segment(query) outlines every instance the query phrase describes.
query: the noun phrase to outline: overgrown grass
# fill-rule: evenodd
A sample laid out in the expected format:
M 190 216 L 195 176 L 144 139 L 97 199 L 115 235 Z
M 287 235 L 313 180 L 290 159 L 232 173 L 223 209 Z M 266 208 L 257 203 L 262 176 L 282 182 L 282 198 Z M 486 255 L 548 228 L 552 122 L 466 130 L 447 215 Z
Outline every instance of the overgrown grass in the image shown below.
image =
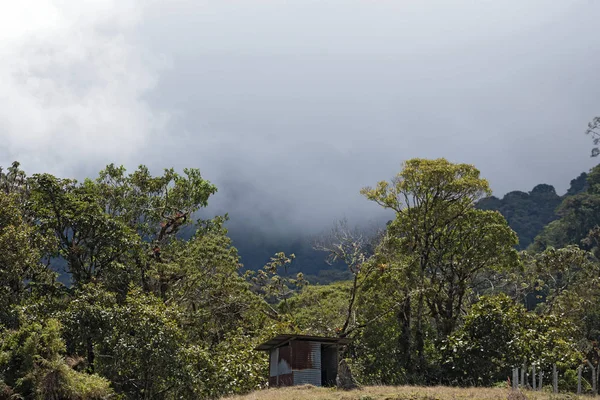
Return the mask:
M 403 386 L 398 387 L 382 386 L 373 386 L 351 391 L 344 391 L 328 388 L 319 388 L 306 385 L 296 387 L 271 389 L 254 392 L 249 395 L 229 397 L 230 400 L 495 400 L 499 399 L 508 400 L 559 400 L 592 399 L 588 396 L 578 396 L 571 394 L 561 394 L 555 395 L 548 393 L 526 391 L 522 393 L 500 388 L 465 388 L 441 387 L 425 387 Z

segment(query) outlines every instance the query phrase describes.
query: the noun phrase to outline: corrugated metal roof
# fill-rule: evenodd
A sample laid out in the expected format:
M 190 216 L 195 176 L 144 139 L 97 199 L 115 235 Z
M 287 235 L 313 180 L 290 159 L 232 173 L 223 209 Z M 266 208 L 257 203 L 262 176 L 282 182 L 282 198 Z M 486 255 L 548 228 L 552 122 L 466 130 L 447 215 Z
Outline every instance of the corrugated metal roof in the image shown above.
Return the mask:
M 261 344 L 254 349 L 257 350 L 269 350 L 283 345 L 292 340 L 307 341 L 313 341 L 322 343 L 339 344 L 347 344 L 351 341 L 347 338 L 313 336 L 305 335 L 285 334 L 281 334 Z

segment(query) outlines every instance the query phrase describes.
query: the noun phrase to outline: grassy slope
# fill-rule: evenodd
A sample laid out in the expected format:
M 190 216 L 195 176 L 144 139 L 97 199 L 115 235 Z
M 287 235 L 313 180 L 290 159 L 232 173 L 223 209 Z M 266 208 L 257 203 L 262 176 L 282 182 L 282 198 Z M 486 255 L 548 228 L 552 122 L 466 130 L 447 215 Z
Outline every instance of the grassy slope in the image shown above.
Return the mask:
M 525 398 L 513 393 L 506 389 L 492 388 L 461 388 L 439 387 L 413 387 L 409 386 L 395 387 L 366 387 L 359 390 L 349 391 L 339 391 L 334 389 L 320 388 L 309 386 L 301 386 L 292 388 L 272 389 L 254 392 L 247 395 L 230 397 L 231 400 L 332 400 L 468 400 L 488 400 L 505 399 L 512 400 L 573 399 L 588 399 L 592 397 L 580 397 L 573 395 L 555 395 L 537 392 L 525 392 Z

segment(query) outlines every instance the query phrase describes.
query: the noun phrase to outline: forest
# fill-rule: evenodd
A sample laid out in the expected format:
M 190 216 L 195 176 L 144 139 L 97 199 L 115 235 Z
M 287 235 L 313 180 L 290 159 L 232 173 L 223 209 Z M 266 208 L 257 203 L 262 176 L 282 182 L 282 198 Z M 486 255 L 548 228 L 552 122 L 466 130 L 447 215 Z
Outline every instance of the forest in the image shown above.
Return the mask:
M 600 165 L 574 179 L 567 193 L 560 197 L 550 185 L 538 185 L 530 192 L 512 192 L 501 198 L 492 197 L 489 184 L 476 167 L 435 158 L 406 160 L 393 180 L 376 182 L 360 191 L 366 200 L 392 211 L 395 217 L 379 229 L 365 230 L 340 220 L 303 250 L 335 266 L 327 282 L 318 283 L 293 267 L 301 253 L 275 251 L 259 269 L 243 268 L 243 262 L 226 229 L 227 215 L 202 220 L 196 216 L 218 189 L 195 169 L 167 170 L 155 177 L 144 165 L 132 172 L 110 164 L 95 177 L 80 182 L 47 174 L 26 175 L 18 162 L 0 171 L 0 399 L 213 399 L 267 387 L 267 356 L 253 348 L 280 332 L 344 337 L 351 340 L 342 353 L 358 383 L 366 385 L 424 385 L 485 386 L 504 385 L 514 367 L 535 365 L 539 372 L 559 368 L 561 390 L 575 391 L 578 366 L 585 365 L 584 391 L 593 392 L 600 363 Z

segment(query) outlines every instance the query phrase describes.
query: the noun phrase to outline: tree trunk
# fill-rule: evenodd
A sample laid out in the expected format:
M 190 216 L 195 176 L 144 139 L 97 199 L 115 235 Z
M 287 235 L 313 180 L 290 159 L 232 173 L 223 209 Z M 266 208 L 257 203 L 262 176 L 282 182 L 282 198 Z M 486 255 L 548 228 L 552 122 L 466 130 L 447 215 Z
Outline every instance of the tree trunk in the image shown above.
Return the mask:
M 87 365 L 87 369 L 90 373 L 94 373 L 94 367 L 95 355 L 93 347 L 93 342 L 91 337 L 87 337 L 86 340 Z
M 401 334 L 399 340 L 399 347 L 402 360 L 399 364 L 409 372 L 412 372 L 413 368 L 413 364 L 411 354 L 411 297 L 407 294 L 404 300 L 402 308 L 398 311 L 397 316 L 398 322 L 401 328 Z
M 417 322 L 415 340 L 416 352 L 418 359 L 417 367 L 420 372 L 423 369 L 425 364 L 424 345 L 424 336 L 422 322 L 423 321 L 424 297 L 422 293 L 419 293 L 418 301 L 417 316 Z

